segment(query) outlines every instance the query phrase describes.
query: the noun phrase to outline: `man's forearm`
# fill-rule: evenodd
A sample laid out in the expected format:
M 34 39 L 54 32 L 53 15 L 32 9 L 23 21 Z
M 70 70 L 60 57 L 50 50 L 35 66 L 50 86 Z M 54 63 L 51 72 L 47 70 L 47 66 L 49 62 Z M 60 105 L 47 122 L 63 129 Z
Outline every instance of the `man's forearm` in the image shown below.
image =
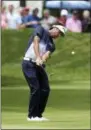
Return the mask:
M 36 21 L 33 21 L 25 23 L 25 26 L 34 25 L 38 24 L 40 23 Z
M 36 36 L 35 35 L 34 42 L 34 50 L 36 57 L 40 57 L 39 48 L 39 38 Z
M 51 52 L 49 51 L 47 51 L 42 57 L 43 62 L 44 62 L 48 61 L 46 60 L 49 59 Z
M 43 62 L 40 55 L 39 48 L 39 42 L 40 40 L 38 36 L 35 36 L 33 43 L 34 41 L 34 50 L 36 57 L 36 65 L 40 66 L 41 64 L 42 66 Z

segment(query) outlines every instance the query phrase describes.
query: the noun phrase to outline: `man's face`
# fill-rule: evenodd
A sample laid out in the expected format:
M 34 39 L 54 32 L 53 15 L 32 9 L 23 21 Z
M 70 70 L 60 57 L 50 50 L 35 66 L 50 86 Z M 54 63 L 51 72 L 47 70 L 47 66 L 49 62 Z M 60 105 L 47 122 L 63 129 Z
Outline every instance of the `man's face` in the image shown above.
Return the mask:
M 67 19 L 67 16 L 65 15 L 62 16 L 63 19 Z
M 52 38 L 56 38 L 60 36 L 61 33 L 60 32 L 57 28 L 54 28 L 50 30 L 50 34 Z
M 25 16 L 29 14 L 29 10 L 24 10 L 23 13 Z
M 73 14 L 73 19 L 76 20 L 78 19 L 78 14 Z
M 49 13 L 47 12 L 45 12 L 44 15 L 45 18 L 48 18 L 49 17 Z
M 36 17 L 37 16 L 39 11 L 37 8 L 33 13 Z
M 9 5 L 8 9 L 9 9 L 10 12 L 13 12 L 14 8 L 14 6 L 13 5 Z
M 2 6 L 1 11 L 3 14 L 6 10 L 6 8 L 4 7 L 3 8 Z

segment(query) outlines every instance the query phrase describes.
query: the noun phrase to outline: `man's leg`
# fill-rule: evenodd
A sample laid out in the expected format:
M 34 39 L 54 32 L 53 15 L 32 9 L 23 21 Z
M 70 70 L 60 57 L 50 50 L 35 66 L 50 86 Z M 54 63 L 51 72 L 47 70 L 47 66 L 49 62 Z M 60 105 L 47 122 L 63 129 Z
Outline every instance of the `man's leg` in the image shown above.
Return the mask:
M 24 62 L 23 61 L 22 69 L 23 67 L 23 72 L 26 80 L 29 86 L 30 90 L 29 104 L 28 117 L 31 117 L 29 118 L 34 117 L 35 117 L 39 115 L 39 109 L 40 95 L 40 89 L 38 80 L 36 76 L 36 68 L 34 68 L 32 64 Z
M 45 68 L 40 68 L 39 74 L 39 78 L 40 92 L 40 108 L 39 106 L 40 110 L 39 108 L 40 112 L 40 115 L 39 116 L 41 117 L 43 112 L 44 112 L 48 99 L 49 94 L 50 90 L 49 84 L 48 77 L 44 69 Z

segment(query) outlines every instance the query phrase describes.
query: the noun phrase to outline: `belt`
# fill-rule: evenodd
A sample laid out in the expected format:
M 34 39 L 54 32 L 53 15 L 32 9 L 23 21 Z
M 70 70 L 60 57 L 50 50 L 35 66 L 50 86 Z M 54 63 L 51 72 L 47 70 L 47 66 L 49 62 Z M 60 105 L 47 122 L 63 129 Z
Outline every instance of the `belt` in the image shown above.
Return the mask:
M 36 62 L 32 59 L 27 57 L 22 58 L 27 61 L 31 61 L 35 63 Z
M 30 61 L 34 63 L 36 63 L 33 59 L 26 57 L 24 57 L 23 60 Z M 43 65 L 41 67 L 45 68 L 45 64 L 41 64 Z

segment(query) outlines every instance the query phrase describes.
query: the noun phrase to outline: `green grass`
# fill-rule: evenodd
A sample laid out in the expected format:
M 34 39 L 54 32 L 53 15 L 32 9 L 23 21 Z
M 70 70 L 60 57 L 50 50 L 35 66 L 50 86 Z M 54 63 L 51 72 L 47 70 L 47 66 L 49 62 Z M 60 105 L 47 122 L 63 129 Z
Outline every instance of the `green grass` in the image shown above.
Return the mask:
M 56 128 L 63 129 L 67 128 L 72 129 L 90 129 L 90 35 L 88 34 L 84 34 L 68 33 L 66 37 L 61 39 L 59 38 L 55 41 L 56 43 L 56 50 L 52 56 L 47 63 L 47 67 L 46 68 L 49 78 L 51 90 L 50 96 L 48 102 L 44 116 L 50 119 L 50 121 L 46 122 L 27 122 L 26 118 L 27 116 L 27 111 L 29 91 L 27 84 L 23 76 L 21 68 L 21 64 L 25 49 L 26 49 L 27 43 L 32 31 L 28 30 L 20 31 L 12 31 L 7 30 L 2 32 L 2 60 L 2 90 L 1 88 L 2 96 L 1 94 L 2 102 L 2 128 L 14 129 L 30 129 L 37 128 L 41 129 L 45 128 L 47 129 L 52 128 L 50 129 Z M 73 55 L 70 54 L 73 49 L 76 53 L 77 54 Z
M 8 87 L 10 88 L 2 88 L 2 98 L 3 102 L 2 111 L 2 128 L 22 128 L 20 129 L 25 128 L 27 129 L 32 128 L 40 128 L 38 129 L 47 128 L 57 128 L 65 128 L 76 129 L 74 128 L 82 129 L 86 129 L 90 128 L 90 103 L 89 105 L 90 99 L 89 84 L 85 83 L 84 89 L 81 88 L 83 88 L 83 84 L 81 83 L 74 83 L 74 85 L 70 86 L 73 88 L 68 88 L 64 85 L 65 86 L 60 85 L 58 89 L 58 86 L 51 86 L 53 87 L 51 91 L 50 96 L 44 116 L 50 119 L 50 121 L 46 122 L 32 123 L 34 122 L 27 122 L 26 117 L 27 119 L 27 113 L 28 97 L 29 93 L 28 91 L 28 87 L 24 86 L 20 88 L 21 87 L 14 88 Z M 87 90 L 86 88 L 87 86 Z M 9 102 L 6 102 L 7 101 Z
M 46 129 L 44 128 L 49 129 L 69 129 L 67 128 L 74 129 L 86 129 L 90 128 L 89 125 L 90 127 L 90 122 L 87 120 L 90 120 L 89 113 L 90 112 L 84 111 L 64 111 L 60 109 L 53 109 L 48 108 L 46 111 L 46 112 L 45 116 L 49 117 L 51 121 L 45 122 L 27 122 L 26 117 L 26 113 L 10 112 L 4 112 L 2 121 L 3 119 L 6 122 L 4 126 L 3 124 L 3 128 L 6 129 L 6 128 L 9 129 Z M 56 116 L 53 115 L 56 114 Z

